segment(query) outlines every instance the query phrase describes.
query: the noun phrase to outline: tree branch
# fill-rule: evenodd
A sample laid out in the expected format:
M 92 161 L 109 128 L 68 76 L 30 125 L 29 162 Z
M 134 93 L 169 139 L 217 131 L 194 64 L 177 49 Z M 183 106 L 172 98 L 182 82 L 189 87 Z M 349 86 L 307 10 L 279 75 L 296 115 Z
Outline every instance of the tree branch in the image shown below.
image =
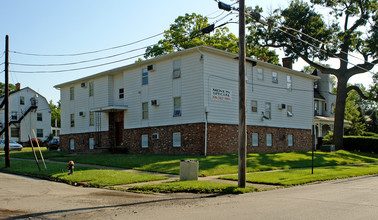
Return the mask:
M 346 93 L 348 93 L 352 90 L 354 90 L 358 93 L 361 98 L 365 100 L 369 100 L 369 97 L 364 94 L 358 86 L 349 86 L 346 91 Z
M 370 71 L 377 63 L 378 65 L 378 59 L 375 60 L 371 62 L 366 62 L 362 64 L 359 64 L 353 67 L 348 70 L 348 76 L 350 77 L 357 74 L 364 73 Z

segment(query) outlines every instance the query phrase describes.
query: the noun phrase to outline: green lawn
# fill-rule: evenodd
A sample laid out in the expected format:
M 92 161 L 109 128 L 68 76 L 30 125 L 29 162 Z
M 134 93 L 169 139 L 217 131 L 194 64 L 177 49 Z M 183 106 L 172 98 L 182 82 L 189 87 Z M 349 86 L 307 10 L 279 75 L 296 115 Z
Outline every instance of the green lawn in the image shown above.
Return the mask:
M 30 159 L 34 159 L 34 156 L 31 147 L 25 147 L 21 150 L 23 151 L 11 151 L 10 153 L 10 157 L 13 158 Z M 48 151 L 46 147 L 41 147 L 42 154 L 45 160 L 46 159 L 47 159 L 55 157 L 62 157 L 65 155 L 70 154 L 69 152 L 57 151 Z M 37 147 L 35 147 L 35 152 L 39 160 L 41 158 L 40 155 L 40 153 Z M 3 157 L 5 153 L 3 152 L 5 151 L 0 151 L 0 157 Z
M 329 180 L 336 179 L 361 176 L 366 175 L 378 174 L 378 164 L 373 164 L 369 165 L 357 166 L 353 165 L 349 166 L 328 167 L 322 168 L 318 168 L 314 169 L 314 174 L 311 174 L 311 169 L 294 169 L 282 171 L 273 172 L 257 173 L 248 173 L 246 178 L 247 182 L 269 184 L 287 186 L 298 185 L 312 182 Z M 237 175 L 231 175 L 227 176 L 221 177 L 221 179 L 233 180 L 237 181 L 238 179 Z
M 168 179 L 165 177 L 147 174 L 133 173 L 123 172 L 125 171 L 107 170 L 96 169 L 85 167 L 79 166 L 75 166 L 74 173 L 73 175 L 68 175 L 66 168 L 66 166 L 61 164 L 47 163 L 47 170 L 45 170 L 42 162 L 40 161 L 41 171 L 39 171 L 34 161 L 30 161 L 12 160 L 10 168 L 5 168 L 4 161 L 2 158 L 0 161 L 0 171 L 28 175 L 40 178 L 54 180 L 67 183 L 72 184 L 79 182 L 86 182 L 90 186 L 100 187 L 126 184 L 152 181 L 157 180 Z
M 249 186 L 245 188 L 238 188 L 237 186 L 230 184 L 226 184 L 213 182 L 191 181 L 176 181 L 178 182 L 173 182 L 154 184 L 147 184 L 133 187 L 126 190 L 127 191 L 135 192 L 152 193 L 152 192 L 157 193 L 175 193 L 179 192 L 202 193 L 214 193 L 233 194 L 237 194 L 244 193 L 260 191 L 257 188 Z
M 210 156 L 194 156 L 172 155 L 146 155 L 124 154 L 104 154 L 102 155 L 91 155 L 63 158 L 49 158 L 60 161 L 67 161 L 72 160 L 79 163 L 96 164 L 101 165 L 156 172 L 174 174 L 179 174 L 180 170 L 179 165 L 181 160 L 199 160 L 199 176 L 207 176 L 227 174 L 233 174 L 238 172 L 238 155 L 234 154 Z M 307 167 L 311 167 L 311 152 L 304 153 L 294 152 L 289 152 L 285 153 L 251 153 L 247 155 L 247 172 L 265 171 L 267 170 L 286 169 Z M 315 152 L 315 166 L 330 166 L 350 164 L 378 162 L 378 154 L 355 153 L 341 150 L 336 152 Z

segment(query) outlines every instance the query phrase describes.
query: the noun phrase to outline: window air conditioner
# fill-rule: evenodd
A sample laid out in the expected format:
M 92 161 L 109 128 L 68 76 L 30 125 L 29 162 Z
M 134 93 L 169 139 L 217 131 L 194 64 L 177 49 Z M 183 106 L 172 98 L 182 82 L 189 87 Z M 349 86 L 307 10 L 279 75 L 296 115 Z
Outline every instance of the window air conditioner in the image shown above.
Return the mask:
M 151 72 L 155 71 L 156 69 L 155 65 L 152 64 L 147 66 L 147 70 Z
M 158 140 L 159 138 L 159 133 L 153 133 L 152 136 L 152 140 Z
M 160 101 L 158 100 L 151 100 L 151 105 L 154 106 L 159 106 L 160 105 Z
M 286 104 L 279 104 L 278 107 L 280 110 L 285 109 L 286 108 Z
M 81 87 L 84 88 L 88 87 L 87 86 L 87 84 L 88 83 L 85 82 L 81 83 Z
M 80 113 L 79 111 L 79 116 L 84 117 L 85 117 L 85 112 L 81 111 Z

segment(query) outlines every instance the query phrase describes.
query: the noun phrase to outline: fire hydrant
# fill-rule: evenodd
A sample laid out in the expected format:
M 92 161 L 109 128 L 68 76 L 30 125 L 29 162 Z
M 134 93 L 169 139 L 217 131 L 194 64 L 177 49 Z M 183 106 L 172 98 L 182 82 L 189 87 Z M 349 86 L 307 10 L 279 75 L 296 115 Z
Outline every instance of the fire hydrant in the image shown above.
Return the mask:
M 74 162 L 73 161 L 69 161 L 68 164 L 67 168 L 68 172 L 68 175 L 73 174 L 74 170 Z

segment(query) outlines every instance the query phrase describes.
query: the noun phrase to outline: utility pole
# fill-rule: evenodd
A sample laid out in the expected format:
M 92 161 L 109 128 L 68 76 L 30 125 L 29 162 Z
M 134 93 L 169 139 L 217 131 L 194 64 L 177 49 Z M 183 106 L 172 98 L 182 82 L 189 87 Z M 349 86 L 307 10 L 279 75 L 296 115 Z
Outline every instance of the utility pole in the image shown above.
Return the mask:
M 9 67 L 9 37 L 10 36 L 6 35 L 5 50 L 5 95 L 4 99 L 5 107 L 5 146 L 4 151 L 5 149 L 5 166 L 6 168 L 10 167 L 10 163 L 9 144 Z
M 247 139 L 246 130 L 247 126 L 246 125 L 246 55 L 245 32 L 245 0 L 239 0 L 239 153 L 239 158 L 238 181 L 238 187 L 242 188 L 246 188 L 246 142 L 247 144 L 246 137 Z

